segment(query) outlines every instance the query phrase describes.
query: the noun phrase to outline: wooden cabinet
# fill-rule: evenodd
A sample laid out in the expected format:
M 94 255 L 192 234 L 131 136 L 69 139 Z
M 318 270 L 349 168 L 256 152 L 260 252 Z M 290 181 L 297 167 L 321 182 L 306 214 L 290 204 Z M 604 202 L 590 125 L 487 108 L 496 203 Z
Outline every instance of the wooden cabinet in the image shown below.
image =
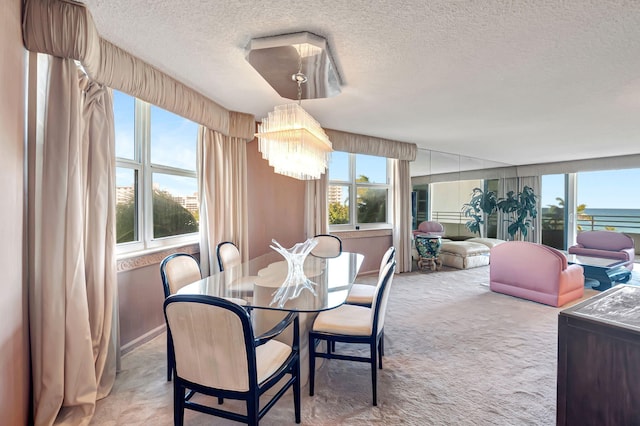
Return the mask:
M 560 312 L 558 327 L 557 425 L 599 425 L 640 425 L 640 287 L 619 285 L 581 303 Z

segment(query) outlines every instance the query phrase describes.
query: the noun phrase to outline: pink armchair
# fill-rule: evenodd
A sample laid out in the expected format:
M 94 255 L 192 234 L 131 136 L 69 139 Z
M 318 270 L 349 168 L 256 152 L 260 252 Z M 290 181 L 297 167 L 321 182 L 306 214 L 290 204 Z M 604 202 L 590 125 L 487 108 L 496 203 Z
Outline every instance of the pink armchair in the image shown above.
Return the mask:
M 557 307 L 582 297 L 584 293 L 584 278 L 582 265 L 568 265 L 566 256 L 561 252 L 553 248 L 539 244 L 516 241 L 509 241 L 492 247 L 490 254 L 490 289 L 493 291 Z
M 413 234 L 414 236 L 418 235 L 439 236 L 441 237 L 444 236 L 444 227 L 441 223 L 433 221 L 422 221 L 419 225 L 417 230 L 413 230 Z
M 569 247 L 568 253 L 572 254 L 595 257 L 620 260 L 628 262 L 626 268 L 632 271 L 635 254 L 635 247 L 634 240 L 629 236 L 623 233 L 611 231 L 599 230 L 597 231 L 584 231 L 579 233 L 577 237 L 577 244 Z

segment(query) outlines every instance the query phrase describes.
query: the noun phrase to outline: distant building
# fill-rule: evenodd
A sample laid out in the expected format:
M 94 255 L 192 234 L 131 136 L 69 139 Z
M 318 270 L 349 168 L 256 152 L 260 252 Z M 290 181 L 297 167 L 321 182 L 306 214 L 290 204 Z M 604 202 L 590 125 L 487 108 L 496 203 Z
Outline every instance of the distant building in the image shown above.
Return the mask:
M 186 209 L 191 212 L 197 212 L 199 209 L 199 201 L 198 194 L 194 193 L 193 195 L 181 196 L 171 196 L 174 200 Z
M 342 204 L 344 202 L 343 197 L 343 189 L 344 187 L 340 185 L 329 185 L 328 190 L 328 203 L 334 203 L 334 202 Z
M 133 186 L 123 186 L 121 187 L 116 187 L 116 204 L 125 204 L 130 202 L 134 198 L 135 194 L 135 190 Z
M 171 198 L 190 212 L 198 212 L 199 208 L 199 202 L 198 193 L 193 193 L 195 194 L 184 196 L 172 196 Z M 135 190 L 134 186 L 121 186 L 116 188 L 116 204 L 125 204 L 131 202 L 134 198 L 135 194 Z M 154 190 L 160 190 L 156 183 L 154 186 Z

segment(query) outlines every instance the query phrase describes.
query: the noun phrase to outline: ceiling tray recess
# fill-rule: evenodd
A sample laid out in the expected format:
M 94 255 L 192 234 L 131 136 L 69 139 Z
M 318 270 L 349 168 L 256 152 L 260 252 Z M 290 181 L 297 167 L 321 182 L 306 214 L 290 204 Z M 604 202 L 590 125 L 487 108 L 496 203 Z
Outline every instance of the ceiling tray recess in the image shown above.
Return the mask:
M 340 79 L 329 51 L 327 42 L 323 37 L 307 32 L 295 33 L 252 39 L 246 49 L 246 59 L 276 91 L 283 98 L 298 100 L 298 85 L 296 81 L 296 74 L 304 74 L 307 79 L 306 83 L 301 85 L 300 99 L 311 99 L 332 97 L 341 93 Z

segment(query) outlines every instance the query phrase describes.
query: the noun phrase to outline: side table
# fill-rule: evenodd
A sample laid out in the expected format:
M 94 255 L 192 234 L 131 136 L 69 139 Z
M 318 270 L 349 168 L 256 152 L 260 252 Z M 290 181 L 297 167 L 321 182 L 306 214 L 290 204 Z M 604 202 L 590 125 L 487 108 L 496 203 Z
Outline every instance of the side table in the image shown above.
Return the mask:
M 618 285 L 581 303 L 560 312 L 558 320 L 557 421 L 557 425 L 631 425 L 640 423 L 640 286 Z

